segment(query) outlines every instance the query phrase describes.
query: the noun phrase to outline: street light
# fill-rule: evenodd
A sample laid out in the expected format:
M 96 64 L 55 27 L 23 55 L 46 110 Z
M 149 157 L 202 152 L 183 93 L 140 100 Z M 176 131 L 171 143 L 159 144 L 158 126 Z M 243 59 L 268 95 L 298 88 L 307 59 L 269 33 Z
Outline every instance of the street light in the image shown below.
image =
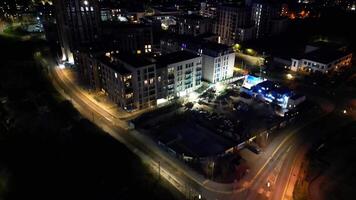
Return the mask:
M 253 55 L 254 51 L 253 49 L 249 48 L 250 49 L 246 49 L 247 53 L 251 55 Z
M 292 74 L 287 74 L 286 77 L 288 80 L 292 80 L 294 78 Z

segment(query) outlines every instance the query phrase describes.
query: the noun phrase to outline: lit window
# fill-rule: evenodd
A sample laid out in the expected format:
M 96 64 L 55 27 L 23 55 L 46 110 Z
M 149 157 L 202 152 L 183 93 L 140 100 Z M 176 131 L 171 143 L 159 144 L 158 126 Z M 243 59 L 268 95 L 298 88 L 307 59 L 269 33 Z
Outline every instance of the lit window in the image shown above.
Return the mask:
M 126 94 L 126 98 L 129 99 L 127 98 L 132 98 L 133 97 L 133 93 L 128 93 L 130 94 Z
M 115 78 L 117 78 L 117 73 L 115 71 Z
M 141 54 L 141 50 L 137 50 L 137 54 Z
M 144 84 L 147 85 L 148 84 L 148 80 L 144 80 Z

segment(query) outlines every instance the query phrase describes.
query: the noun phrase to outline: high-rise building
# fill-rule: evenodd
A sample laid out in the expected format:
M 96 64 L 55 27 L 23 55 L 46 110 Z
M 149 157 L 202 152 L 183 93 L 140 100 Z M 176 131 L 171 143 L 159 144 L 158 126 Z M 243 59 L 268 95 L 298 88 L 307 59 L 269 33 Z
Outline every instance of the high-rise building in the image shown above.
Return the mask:
M 217 12 L 217 19 L 215 33 L 220 36 L 221 42 L 221 43 L 229 45 L 231 45 L 238 41 L 239 41 L 239 35 L 238 33 L 240 28 L 244 27 L 245 28 L 250 26 L 252 24 L 250 23 L 251 17 L 251 9 L 247 7 L 242 6 L 233 4 L 226 4 L 228 5 L 223 5 L 218 7 Z
M 62 60 L 73 61 L 73 56 L 72 52 L 78 49 L 82 45 L 87 45 L 98 40 L 99 40 L 101 31 L 100 24 L 100 13 L 99 6 L 97 0 L 55 0 L 56 5 L 57 23 L 59 34 L 59 41 L 61 46 L 62 54 L 63 55 Z
M 151 53 L 153 49 L 153 40 L 152 27 L 151 25 L 141 24 L 118 23 L 114 22 L 104 22 L 103 25 L 103 40 L 107 47 L 113 51 L 123 53 L 121 52 L 138 54 Z
M 256 38 L 261 38 L 269 35 L 271 30 L 271 27 L 272 19 L 277 18 L 281 15 L 279 13 L 281 9 L 278 8 L 278 6 L 267 3 L 260 1 L 262 2 L 257 2 L 253 3 L 252 8 L 252 14 L 251 16 L 256 30 Z
M 215 3 L 201 2 L 200 7 L 200 12 L 199 12 L 201 16 L 205 17 L 214 18 L 216 17 L 216 12 L 217 8 Z
M 186 15 L 178 17 L 177 23 L 178 27 L 178 33 L 180 34 L 197 36 L 205 33 L 211 33 L 212 31 L 212 19 L 204 17 L 197 15 L 192 15 L 194 14 L 190 15 Z

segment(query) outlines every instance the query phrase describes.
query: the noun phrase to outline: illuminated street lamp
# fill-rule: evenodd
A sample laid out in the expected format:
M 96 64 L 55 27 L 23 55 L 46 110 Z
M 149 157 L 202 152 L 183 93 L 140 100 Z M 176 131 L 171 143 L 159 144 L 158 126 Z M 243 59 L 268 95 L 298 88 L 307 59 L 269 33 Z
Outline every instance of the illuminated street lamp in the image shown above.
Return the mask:
M 248 49 L 246 49 L 246 50 L 248 54 L 253 55 L 254 54 L 254 50 L 250 48 Z
M 239 52 L 240 52 L 241 46 L 241 45 L 237 43 L 233 46 L 233 50 Z
M 288 80 L 292 80 L 294 78 L 292 74 L 287 74 L 286 77 Z

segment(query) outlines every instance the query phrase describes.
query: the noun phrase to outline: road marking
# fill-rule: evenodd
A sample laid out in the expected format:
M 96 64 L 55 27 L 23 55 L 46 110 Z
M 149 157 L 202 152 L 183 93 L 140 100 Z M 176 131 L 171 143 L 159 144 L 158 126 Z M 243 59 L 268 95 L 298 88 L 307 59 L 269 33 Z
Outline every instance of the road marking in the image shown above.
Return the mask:
M 289 186 L 290 178 L 293 176 L 291 176 L 295 168 L 295 166 L 294 166 L 296 162 L 298 157 L 295 157 L 293 161 L 292 168 L 289 173 L 288 176 L 287 183 L 284 188 L 281 198 L 282 200 L 287 198 L 287 199 L 289 198 L 285 197 L 285 194 Z
M 292 133 L 288 135 L 278 146 L 272 154 L 267 160 L 264 164 L 252 179 L 250 182 L 250 184 L 254 184 L 253 183 L 259 175 L 269 162 L 274 156 L 277 152 L 282 146 L 293 134 L 294 133 Z

